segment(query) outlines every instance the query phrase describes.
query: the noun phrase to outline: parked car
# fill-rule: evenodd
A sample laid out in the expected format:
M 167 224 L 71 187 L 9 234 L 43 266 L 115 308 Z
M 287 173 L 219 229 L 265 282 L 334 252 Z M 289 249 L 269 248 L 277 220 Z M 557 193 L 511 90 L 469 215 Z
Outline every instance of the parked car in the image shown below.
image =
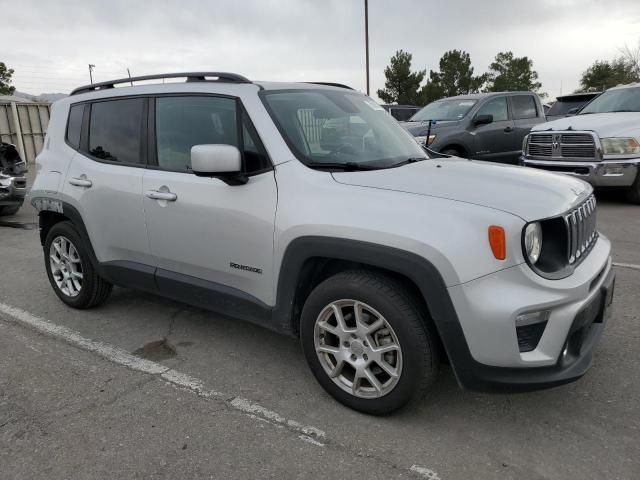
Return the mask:
M 602 92 L 586 92 L 582 93 L 576 93 L 557 97 L 556 101 L 546 113 L 547 122 L 553 120 L 576 114 L 582 108 L 599 95 Z
M 422 108 L 422 107 L 411 105 L 402 105 L 386 104 L 381 106 L 397 120 L 400 121 L 406 121 Z
M 545 121 L 544 112 L 538 95 L 530 92 L 498 92 L 466 95 L 446 98 L 431 103 L 418 112 L 407 122 L 402 125 L 417 139 L 420 144 L 438 152 L 453 156 L 505 163 L 517 164 L 521 154 L 522 140 L 532 127 Z
M 584 180 L 596 187 L 624 189 L 630 202 L 640 203 L 640 83 L 611 88 L 603 93 L 582 109 L 577 115 L 537 125 L 523 143 L 523 152 L 522 163 L 527 166 L 572 175 Z
M 0 216 L 5 216 L 14 215 L 22 206 L 26 192 L 26 179 L 24 175 L 27 171 L 26 164 L 20 157 L 14 145 L 3 142 L 0 142 Z
M 136 77 L 81 87 L 53 105 L 46 148 L 38 155 L 38 173 L 30 195 L 39 215 L 46 271 L 55 294 L 71 308 L 90 308 L 107 300 L 113 284 L 140 289 L 255 323 L 300 339 L 307 362 L 320 384 L 335 398 L 354 409 L 373 414 L 389 413 L 418 398 L 434 383 L 441 357 L 447 357 L 461 387 L 481 391 L 522 391 L 551 387 L 575 380 L 586 372 L 610 311 L 614 280 L 610 241 L 596 231 L 596 207 L 591 187 L 580 180 L 525 168 L 432 157 L 371 98 L 350 89 L 316 84 L 253 82 L 237 74 L 211 72 Z M 164 78 L 187 77 L 187 82 L 159 83 Z M 133 81 L 159 82 L 113 88 Z M 526 98 L 514 104 L 530 104 Z

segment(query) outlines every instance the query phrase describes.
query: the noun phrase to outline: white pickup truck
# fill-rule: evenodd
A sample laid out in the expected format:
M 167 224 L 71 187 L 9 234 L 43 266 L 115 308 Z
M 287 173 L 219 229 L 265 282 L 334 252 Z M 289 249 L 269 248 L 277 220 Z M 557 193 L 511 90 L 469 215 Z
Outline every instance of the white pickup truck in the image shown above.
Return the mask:
M 629 201 L 640 205 L 640 83 L 611 88 L 588 104 L 576 115 L 534 126 L 523 142 L 523 155 L 520 162 L 526 166 L 573 175 L 590 183 L 595 187 L 612 187 L 626 189 Z

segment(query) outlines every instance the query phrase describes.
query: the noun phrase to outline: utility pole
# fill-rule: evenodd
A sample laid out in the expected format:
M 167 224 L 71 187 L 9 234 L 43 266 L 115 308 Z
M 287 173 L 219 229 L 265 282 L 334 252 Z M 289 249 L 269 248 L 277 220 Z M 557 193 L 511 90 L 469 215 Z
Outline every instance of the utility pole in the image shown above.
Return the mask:
M 368 0 L 364 0 L 365 16 L 365 35 L 366 57 L 366 92 L 368 96 L 370 93 L 370 85 L 369 62 L 369 45 L 368 22 Z
M 92 72 L 95 67 L 95 65 L 93 64 L 88 64 L 90 79 L 90 83 L 93 84 Z

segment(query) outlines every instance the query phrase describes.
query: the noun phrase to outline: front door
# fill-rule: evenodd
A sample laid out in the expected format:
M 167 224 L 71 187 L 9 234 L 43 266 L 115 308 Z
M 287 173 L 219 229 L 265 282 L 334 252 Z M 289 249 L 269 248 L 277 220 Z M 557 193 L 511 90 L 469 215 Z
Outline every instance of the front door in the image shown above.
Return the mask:
M 273 304 L 272 273 L 274 227 L 277 193 L 274 171 L 255 131 L 237 98 L 204 96 L 169 96 L 156 98 L 150 121 L 155 145 L 149 147 L 157 165 L 146 170 L 143 181 L 144 205 L 151 249 L 158 269 L 156 273 L 159 287 L 169 296 L 193 298 L 189 294 L 201 288 L 201 296 L 209 288 L 242 297 L 247 294 L 265 304 Z M 245 185 L 229 185 L 218 178 L 200 177 L 192 173 L 190 163 L 190 147 L 201 144 L 225 144 L 237 146 L 243 155 L 244 169 L 250 180 Z M 192 291 L 182 296 L 171 290 L 183 287 Z M 154 192 L 162 192 L 161 199 Z M 193 299 L 198 304 L 207 303 Z

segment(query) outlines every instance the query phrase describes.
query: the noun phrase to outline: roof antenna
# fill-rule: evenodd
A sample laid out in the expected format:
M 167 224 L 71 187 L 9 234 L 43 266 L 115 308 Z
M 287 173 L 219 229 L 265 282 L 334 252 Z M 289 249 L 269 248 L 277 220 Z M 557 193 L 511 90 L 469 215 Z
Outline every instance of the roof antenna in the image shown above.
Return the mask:
M 128 78 L 129 76 L 131 86 L 133 86 L 133 83 L 131 79 L 132 78 L 131 75 L 129 68 L 127 68 Z

